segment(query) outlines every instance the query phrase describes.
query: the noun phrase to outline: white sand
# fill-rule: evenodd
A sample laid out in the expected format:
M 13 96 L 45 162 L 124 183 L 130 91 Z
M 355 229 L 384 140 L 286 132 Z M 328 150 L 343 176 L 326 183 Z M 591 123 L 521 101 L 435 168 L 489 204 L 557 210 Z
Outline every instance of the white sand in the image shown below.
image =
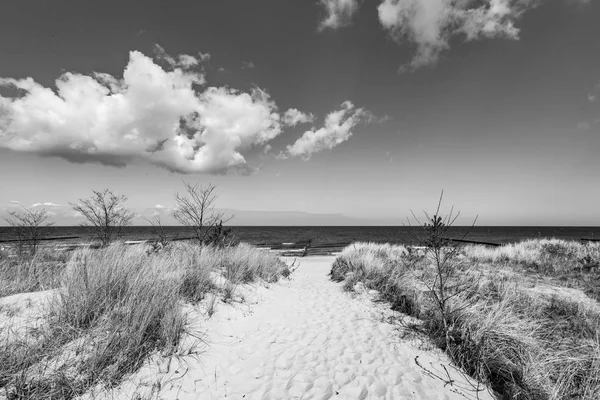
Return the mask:
M 4 297 L 0 297 L 0 341 L 7 343 L 16 340 L 26 341 L 30 339 L 30 334 L 40 327 L 45 324 L 45 316 L 48 303 L 51 297 L 55 292 L 51 290 L 36 292 L 22 293 Z
M 402 340 L 395 326 L 385 321 L 392 313 L 386 304 L 375 305 L 365 294 L 353 296 L 343 291 L 340 284 L 331 282 L 327 274 L 335 257 L 309 257 L 300 260 L 300 265 L 290 281 L 284 280 L 267 288 L 255 284 L 251 290 L 242 289 L 246 302 L 229 305 L 219 302 L 216 313 L 209 320 L 197 313 L 195 321 L 205 333 L 205 344 L 195 348 L 202 351 L 195 357 L 189 356 L 160 362 L 152 361 L 114 392 L 107 394 L 109 398 L 130 398 L 155 392 L 156 398 L 173 399 L 371 399 L 453 399 L 476 398 L 475 387 L 452 367 L 446 356 L 435 350 L 421 350 L 412 342 Z M 479 399 L 492 399 L 490 395 L 482 389 Z M 445 367 L 454 381 L 449 384 Z

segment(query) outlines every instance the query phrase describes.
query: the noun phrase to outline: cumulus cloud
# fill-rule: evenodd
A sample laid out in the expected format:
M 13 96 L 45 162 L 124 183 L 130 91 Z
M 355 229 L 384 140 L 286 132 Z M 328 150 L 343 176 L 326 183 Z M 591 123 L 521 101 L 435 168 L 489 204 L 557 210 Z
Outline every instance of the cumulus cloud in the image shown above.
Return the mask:
M 357 12 L 359 4 L 358 5 L 358 0 L 320 0 L 320 4 L 325 8 L 326 16 L 320 23 L 320 29 L 328 29 L 326 28 L 336 29 L 350 24 L 353 15 Z
M 245 61 L 243 61 L 242 64 L 242 69 L 250 69 L 255 68 L 255 67 L 254 63 Z
M 285 125 L 290 126 L 295 126 L 301 123 L 312 123 L 314 120 L 314 115 L 310 113 L 304 113 L 294 108 L 290 108 L 284 113 L 283 117 L 283 121 Z
M 394 40 L 400 43 L 406 41 L 416 45 L 416 54 L 412 60 L 404 69 L 414 69 L 435 63 L 442 51 L 448 48 L 450 38 L 454 35 L 464 35 L 467 41 L 483 38 L 501 37 L 518 40 L 519 30 L 513 25 L 525 9 L 533 5 L 533 0 L 383 0 L 378 7 L 378 12 L 380 23 L 389 33 Z
M 0 86 L 11 86 L 23 93 L 15 97 L 0 97 L 0 147 L 18 151 L 58 157 L 79 163 L 93 162 L 122 167 L 130 162 L 144 161 L 181 173 L 205 172 L 220 173 L 232 169 L 244 174 L 250 171 L 242 152 L 253 146 L 262 145 L 280 134 L 281 124 L 276 105 L 265 91 L 257 88 L 248 93 L 224 87 L 198 88 L 205 83 L 202 73 L 187 70 L 196 61 L 186 58 L 166 58 L 173 70 L 165 70 L 150 58 L 137 51 L 132 51 L 122 78 L 97 73 L 90 76 L 67 72 L 56 81 L 56 90 L 40 85 L 31 78 L 19 79 L 0 78 Z
M 362 108 L 357 109 L 350 101 L 346 101 L 341 105 L 341 109 L 328 114 L 325 119 L 324 126 L 319 129 L 314 129 L 307 131 L 292 145 L 287 146 L 287 151 L 279 156 L 282 158 L 293 157 L 301 157 L 306 160 L 310 159 L 313 153 L 319 152 L 327 149 L 331 149 L 340 144 L 348 140 L 352 135 L 352 129 L 361 122 L 368 122 L 374 119 L 372 114 Z
M 589 94 L 588 97 L 588 101 L 591 102 L 595 102 L 597 99 L 597 95 L 593 94 Z

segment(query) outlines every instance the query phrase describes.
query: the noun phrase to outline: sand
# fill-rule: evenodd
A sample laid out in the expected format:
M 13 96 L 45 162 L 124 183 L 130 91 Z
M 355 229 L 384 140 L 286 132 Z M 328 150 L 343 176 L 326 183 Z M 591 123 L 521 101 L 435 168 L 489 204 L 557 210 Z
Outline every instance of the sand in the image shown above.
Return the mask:
M 438 351 L 417 346 L 418 341 L 402 339 L 396 325 L 388 322 L 393 313 L 385 303 L 373 304 L 373 292 L 353 295 L 342 290 L 341 284 L 330 281 L 327 275 L 334 257 L 309 257 L 302 259 L 291 280 L 265 286 L 255 285 L 239 289 L 245 302 L 229 304 L 219 302 L 215 313 L 210 319 L 197 307 L 189 312 L 196 330 L 204 332 L 202 344 L 192 337 L 185 338 L 191 355 L 160 360 L 155 358 L 115 390 L 100 397 L 113 398 L 216 399 L 454 399 L 477 398 L 477 385 L 452 368 L 447 357 Z M 492 399 L 491 395 L 480 386 L 479 399 Z M 86 397 L 99 397 L 97 392 Z
M 24 341 L 31 340 L 31 335 L 39 328 L 45 324 L 45 318 L 48 302 L 55 292 L 52 290 L 45 291 L 15 294 L 10 296 L 0 297 L 0 340 L 4 343 L 10 343 L 17 340 Z

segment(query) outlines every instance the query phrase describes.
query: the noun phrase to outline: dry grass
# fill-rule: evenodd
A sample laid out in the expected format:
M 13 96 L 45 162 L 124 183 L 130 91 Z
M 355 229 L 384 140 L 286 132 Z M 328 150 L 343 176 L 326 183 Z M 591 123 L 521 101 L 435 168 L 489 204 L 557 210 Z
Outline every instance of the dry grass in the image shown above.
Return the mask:
M 488 248 L 484 246 L 467 246 L 463 249 L 463 253 L 470 261 L 497 266 L 506 266 L 529 276 L 536 276 L 559 285 L 581 289 L 589 296 L 600 302 L 600 243 L 589 242 L 584 245 L 578 242 L 555 239 L 543 239 L 539 240 L 530 240 L 514 244 L 507 245 L 495 248 Z
M 7 296 L 18 293 L 46 290 L 56 288 L 60 285 L 60 276 L 65 267 L 68 258 L 68 254 L 55 252 L 45 248 L 40 248 L 33 257 L 18 257 L 14 252 L 4 251 L 0 254 L 0 297 Z
M 186 328 L 186 320 L 182 310 L 184 301 L 194 303 L 203 299 L 212 291 L 213 303 L 209 312 L 213 314 L 218 280 L 232 282 L 236 285 L 262 279 L 273 282 L 288 268 L 275 256 L 246 245 L 227 248 L 200 247 L 178 242 L 160 252 L 151 254 L 145 246 L 126 246 L 118 243 L 99 250 L 84 249 L 74 252 L 60 276 L 60 287 L 56 292 L 40 325 L 23 336 L 23 340 L 4 340 L 0 334 L 0 398 L 3 389 L 7 399 L 69 399 L 82 394 L 91 387 L 99 384 L 110 386 L 117 384 L 128 374 L 138 369 L 151 353 L 159 352 L 167 357 L 179 351 L 178 344 Z
M 461 263 L 457 263 L 457 281 L 472 281 L 474 290 L 462 291 L 450 299 L 448 314 L 452 317 L 449 327 L 445 327 L 440 314 L 423 284 L 433 267 L 432 262 L 417 251 L 410 251 L 402 246 L 394 247 L 359 243 L 346 248 L 335 261 L 331 271 L 332 279 L 344 282 L 344 288 L 351 290 L 357 282 L 362 282 L 369 288 L 378 290 L 398 310 L 421 319 L 418 328 L 428 334 L 434 343 L 447 352 L 453 361 L 471 375 L 485 383 L 497 393 L 499 398 L 522 399 L 600 399 L 600 306 L 592 301 L 582 303 L 565 296 L 542 296 L 524 287 L 521 267 L 507 274 L 506 267 L 512 262 L 521 266 L 539 265 L 536 273 L 549 275 L 595 273 L 582 271 L 575 264 L 561 265 L 561 260 L 579 260 L 597 252 L 598 247 L 553 241 L 529 241 L 525 243 L 490 250 L 477 246 L 464 248 Z M 448 284 L 449 295 L 453 294 L 452 289 L 459 282 L 453 281 Z

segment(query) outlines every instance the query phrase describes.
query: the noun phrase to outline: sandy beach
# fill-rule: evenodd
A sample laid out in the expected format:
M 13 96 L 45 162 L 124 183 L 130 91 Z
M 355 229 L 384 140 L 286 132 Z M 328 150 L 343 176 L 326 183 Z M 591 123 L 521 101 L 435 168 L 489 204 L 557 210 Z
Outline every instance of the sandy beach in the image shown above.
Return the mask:
M 198 332 L 203 332 L 201 344 L 194 336 L 186 338 L 192 355 L 168 360 L 154 358 L 136 374 L 112 392 L 103 394 L 109 398 L 131 398 L 150 395 L 166 399 L 451 399 L 477 398 L 476 386 L 451 367 L 448 358 L 437 350 L 426 348 L 417 340 L 401 339 L 396 325 L 388 323 L 393 314 L 386 303 L 372 303 L 373 293 L 364 292 L 354 296 L 342 290 L 341 285 L 330 281 L 327 275 L 334 258 L 325 256 L 299 259 L 300 264 L 291 279 L 265 287 L 261 284 L 239 289 L 245 300 L 231 304 L 218 304 L 216 313 L 208 319 L 200 309 L 189 311 Z M 493 398 L 484 389 L 480 388 L 479 399 Z

